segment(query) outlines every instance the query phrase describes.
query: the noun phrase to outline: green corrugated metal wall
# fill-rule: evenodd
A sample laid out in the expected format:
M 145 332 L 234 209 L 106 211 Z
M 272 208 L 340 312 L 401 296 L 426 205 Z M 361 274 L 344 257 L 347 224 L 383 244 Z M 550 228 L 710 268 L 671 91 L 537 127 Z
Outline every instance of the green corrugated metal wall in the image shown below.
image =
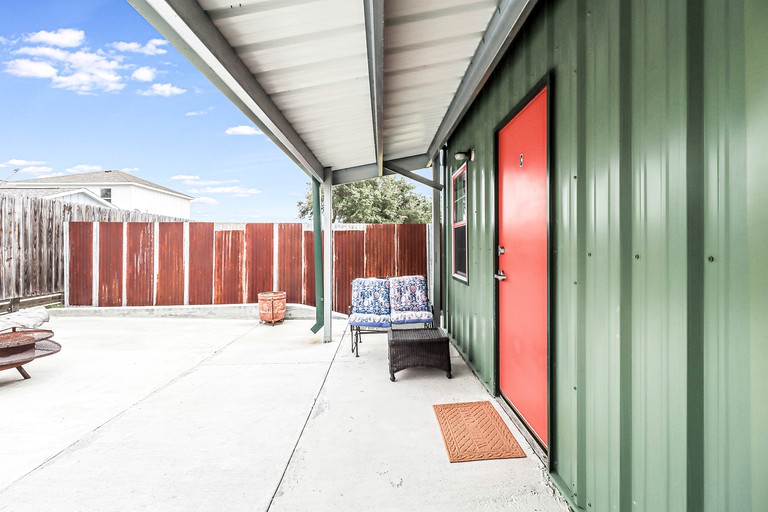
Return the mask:
M 552 477 L 575 507 L 598 511 L 768 511 L 768 401 L 761 396 L 768 391 L 768 172 L 768 5 L 764 0 L 555 0 L 539 2 L 519 35 L 448 143 L 445 183 L 457 166 L 451 155 L 472 146 L 477 160 L 468 164 L 469 284 L 445 276 L 445 324 L 458 348 L 490 391 L 497 392 L 495 333 L 495 197 L 494 129 L 542 78 L 551 71 L 551 175 L 553 212 L 552 357 L 553 364 Z M 445 255 L 451 255 L 450 214 L 445 204 Z

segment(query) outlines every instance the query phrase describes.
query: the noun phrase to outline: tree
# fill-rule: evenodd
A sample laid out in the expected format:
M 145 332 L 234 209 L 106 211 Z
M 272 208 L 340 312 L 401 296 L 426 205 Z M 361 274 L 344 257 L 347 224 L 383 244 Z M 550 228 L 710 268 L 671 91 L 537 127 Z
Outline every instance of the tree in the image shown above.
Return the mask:
M 404 224 L 427 223 L 431 222 L 431 201 L 425 196 L 414 192 L 414 186 L 401 177 L 386 176 L 386 177 L 334 186 L 332 199 L 333 205 L 333 223 L 369 223 L 373 224 L 388 223 Z M 310 183 L 304 200 L 297 202 L 299 219 L 312 219 L 312 193 Z

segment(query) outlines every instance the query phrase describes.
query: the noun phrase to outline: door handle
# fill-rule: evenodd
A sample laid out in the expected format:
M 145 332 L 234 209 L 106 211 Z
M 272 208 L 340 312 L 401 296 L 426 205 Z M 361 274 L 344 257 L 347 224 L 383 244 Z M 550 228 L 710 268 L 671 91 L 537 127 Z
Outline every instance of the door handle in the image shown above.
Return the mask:
M 499 270 L 495 275 L 494 273 L 494 278 L 498 280 L 499 281 L 503 281 L 507 279 L 507 277 L 504 272 L 503 270 Z

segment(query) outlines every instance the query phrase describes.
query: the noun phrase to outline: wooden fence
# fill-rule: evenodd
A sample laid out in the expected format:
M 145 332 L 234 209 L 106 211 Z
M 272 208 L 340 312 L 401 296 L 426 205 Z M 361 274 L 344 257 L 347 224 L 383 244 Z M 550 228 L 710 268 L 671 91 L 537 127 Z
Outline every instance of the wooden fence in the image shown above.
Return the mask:
M 299 223 L 227 225 L 210 223 L 156 222 L 70 222 L 66 233 L 67 249 L 65 302 L 69 305 L 125 306 L 232 304 L 257 302 L 259 292 L 277 289 L 286 291 L 288 302 L 315 305 L 314 269 L 314 233 Z M 427 274 L 427 225 L 386 225 L 334 226 L 334 311 L 346 312 L 351 300 L 351 280 L 356 277 Z
M 64 292 L 64 225 L 70 221 L 166 221 L 179 219 L 123 210 L 104 208 L 20 195 L 0 193 L 0 256 L 2 260 L 0 267 L 0 301 L 35 297 Z

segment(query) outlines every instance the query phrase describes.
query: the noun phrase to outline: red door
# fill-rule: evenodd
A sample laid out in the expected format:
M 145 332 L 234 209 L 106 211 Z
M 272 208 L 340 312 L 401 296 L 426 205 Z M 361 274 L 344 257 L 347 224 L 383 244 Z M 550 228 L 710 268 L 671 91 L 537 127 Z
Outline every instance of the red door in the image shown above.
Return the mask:
M 499 381 L 502 394 L 522 417 L 544 446 L 548 446 L 548 207 L 547 150 L 547 89 L 545 88 L 499 132 L 499 154 L 499 250 L 497 279 L 499 279 Z

